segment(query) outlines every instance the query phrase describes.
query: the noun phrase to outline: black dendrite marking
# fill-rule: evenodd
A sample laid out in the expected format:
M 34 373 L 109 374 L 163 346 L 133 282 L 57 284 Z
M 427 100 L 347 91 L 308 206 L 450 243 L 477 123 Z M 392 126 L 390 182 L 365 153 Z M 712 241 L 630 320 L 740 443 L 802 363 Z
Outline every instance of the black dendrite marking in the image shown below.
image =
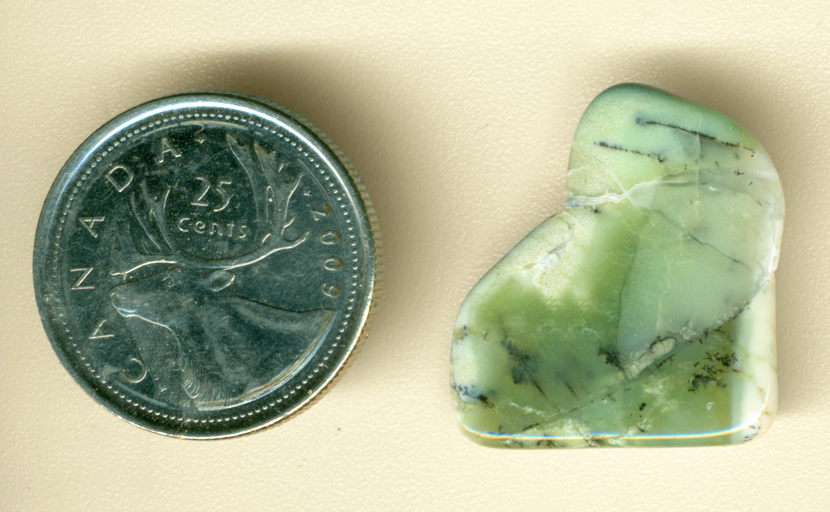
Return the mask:
M 737 357 L 735 352 L 728 352 L 722 353 L 719 351 L 713 354 L 708 352 L 703 360 L 698 362 L 693 366 L 698 370 L 690 380 L 689 392 L 693 392 L 702 387 L 706 388 L 710 383 L 718 387 L 725 388 L 726 384 L 724 378 L 728 371 L 737 361 Z
M 451 387 L 461 395 L 481 402 L 487 407 L 493 407 L 494 405 L 488 395 L 479 391 L 477 387 L 471 384 L 465 385 L 461 385 L 453 382 Z
M 637 117 L 636 123 L 642 125 L 655 125 L 678 130 L 697 136 L 701 138 L 724 146 L 730 148 L 741 148 L 751 152 L 751 156 L 754 156 L 754 150 L 743 146 L 739 143 L 734 143 L 726 141 L 720 140 L 713 136 L 694 130 L 668 123 L 663 123 L 658 121 L 646 120 L 641 117 Z
M 607 347 L 601 348 L 597 351 L 599 356 L 604 356 L 606 364 L 614 366 L 624 373 L 624 369 L 620 358 L 620 354 L 618 349 L 614 346 L 609 346 Z
M 614 150 L 621 151 L 657 159 L 658 162 L 663 163 L 666 159 L 663 155 L 651 153 L 645 153 L 632 149 L 625 148 L 621 146 L 603 141 L 596 141 L 594 144 L 601 147 Z
M 500 341 L 507 351 L 510 359 L 513 364 L 511 368 L 511 376 L 514 384 L 529 384 L 535 387 L 546 400 L 556 407 L 535 379 L 535 375 L 537 370 L 536 365 L 533 361 L 533 357 L 528 353 L 519 348 L 513 340 L 507 338 Z
M 526 352 L 519 348 L 511 339 L 508 338 L 501 341 L 502 346 L 504 346 L 512 363 L 511 374 L 514 384 L 521 384 L 531 382 L 536 371 L 535 365 L 532 361 L 532 357 Z

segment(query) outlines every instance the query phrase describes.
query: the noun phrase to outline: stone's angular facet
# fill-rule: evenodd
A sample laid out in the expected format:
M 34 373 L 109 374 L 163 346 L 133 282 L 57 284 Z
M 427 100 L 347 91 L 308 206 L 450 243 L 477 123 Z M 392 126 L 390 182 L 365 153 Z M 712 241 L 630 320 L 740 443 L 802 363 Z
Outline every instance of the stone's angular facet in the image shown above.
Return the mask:
M 722 114 L 654 88 L 637 84 L 622 84 L 604 91 L 587 109 L 576 131 L 570 156 L 567 209 L 539 225 L 480 280 L 463 303 L 454 330 L 452 353 L 452 395 L 463 430 L 481 444 L 518 447 L 601 446 L 682 446 L 738 443 L 751 439 L 771 426 L 776 407 L 774 279 L 783 221 L 783 194 L 778 176 L 764 148 L 742 128 Z

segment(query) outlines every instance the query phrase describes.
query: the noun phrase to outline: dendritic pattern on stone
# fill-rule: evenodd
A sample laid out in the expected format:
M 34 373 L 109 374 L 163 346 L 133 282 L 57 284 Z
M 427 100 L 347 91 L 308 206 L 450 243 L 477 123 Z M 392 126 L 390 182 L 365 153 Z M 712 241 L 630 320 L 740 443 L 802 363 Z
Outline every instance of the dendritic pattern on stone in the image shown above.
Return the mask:
M 739 443 L 753 438 L 770 427 L 776 408 L 774 281 L 783 222 L 783 195 L 777 172 L 761 144 L 732 120 L 715 111 L 648 86 L 627 83 L 606 90 L 590 104 L 577 128 L 570 157 L 567 208 L 539 225 L 486 274 L 465 299 L 455 325 L 451 357 L 453 401 L 464 432 L 485 445 L 521 447 L 596 446 L 682 446 Z

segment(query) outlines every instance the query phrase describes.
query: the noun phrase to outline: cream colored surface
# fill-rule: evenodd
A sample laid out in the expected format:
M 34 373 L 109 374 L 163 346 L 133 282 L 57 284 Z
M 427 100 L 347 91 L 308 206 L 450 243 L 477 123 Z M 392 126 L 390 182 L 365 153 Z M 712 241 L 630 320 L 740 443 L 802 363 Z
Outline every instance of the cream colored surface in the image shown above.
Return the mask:
M 830 8 L 825 1 L 537 1 L 514 7 L 506 2 L 292 2 L 30 2 L 5 0 L 0 8 L 0 267 L 2 328 L 0 366 L 0 510 L 201 510 L 368 510 L 799 511 L 830 509 L 830 313 L 830 142 Z M 222 442 L 186 442 L 146 433 L 114 417 L 89 399 L 62 368 L 40 325 L 31 282 L 32 242 L 42 201 L 64 161 L 89 134 L 114 115 L 145 100 L 173 92 L 206 88 L 234 89 L 268 97 L 304 114 L 334 138 L 358 168 L 377 207 L 385 244 L 385 294 L 370 337 L 347 375 L 318 405 L 288 423 L 252 436 Z M 463 297 L 488 268 L 540 221 L 564 207 L 568 145 L 583 109 L 603 88 L 622 81 L 643 81 L 726 113 L 762 141 L 779 169 L 788 205 L 778 279 L 780 414 L 768 435 L 740 447 L 555 451 L 507 451 L 481 448 L 461 436 L 450 404 L 448 359 L 453 323 Z

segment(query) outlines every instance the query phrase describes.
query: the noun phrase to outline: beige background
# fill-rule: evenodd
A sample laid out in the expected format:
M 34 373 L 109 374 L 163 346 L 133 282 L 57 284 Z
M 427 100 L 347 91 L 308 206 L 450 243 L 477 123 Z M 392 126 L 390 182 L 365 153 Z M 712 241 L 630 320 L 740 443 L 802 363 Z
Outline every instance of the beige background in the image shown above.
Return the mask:
M 7 0 L 0 3 L 0 267 L 2 313 L 0 353 L 0 510 L 474 510 L 685 511 L 830 510 L 830 399 L 830 241 L 828 211 L 830 200 L 830 8 L 825 1 L 537 1 L 514 7 L 502 2 L 226 2 L 32 2 Z M 249 437 L 219 442 L 186 442 L 146 433 L 112 416 L 87 397 L 62 368 L 41 327 L 31 284 L 31 256 L 36 220 L 49 187 L 66 159 L 87 136 L 113 116 L 143 101 L 174 92 L 203 88 L 235 89 L 268 97 L 303 113 L 336 140 L 361 173 L 377 208 L 385 245 L 385 295 L 368 342 L 340 384 L 311 410 L 286 424 Z M 778 284 L 780 415 L 769 434 L 742 447 L 692 449 L 619 449 L 564 451 L 509 451 L 480 448 L 460 435 L 450 403 L 448 361 L 452 325 L 461 301 L 475 281 L 531 228 L 562 208 L 569 142 L 583 109 L 603 88 L 622 81 L 643 81 L 723 111 L 761 139 L 779 168 L 788 204 Z

